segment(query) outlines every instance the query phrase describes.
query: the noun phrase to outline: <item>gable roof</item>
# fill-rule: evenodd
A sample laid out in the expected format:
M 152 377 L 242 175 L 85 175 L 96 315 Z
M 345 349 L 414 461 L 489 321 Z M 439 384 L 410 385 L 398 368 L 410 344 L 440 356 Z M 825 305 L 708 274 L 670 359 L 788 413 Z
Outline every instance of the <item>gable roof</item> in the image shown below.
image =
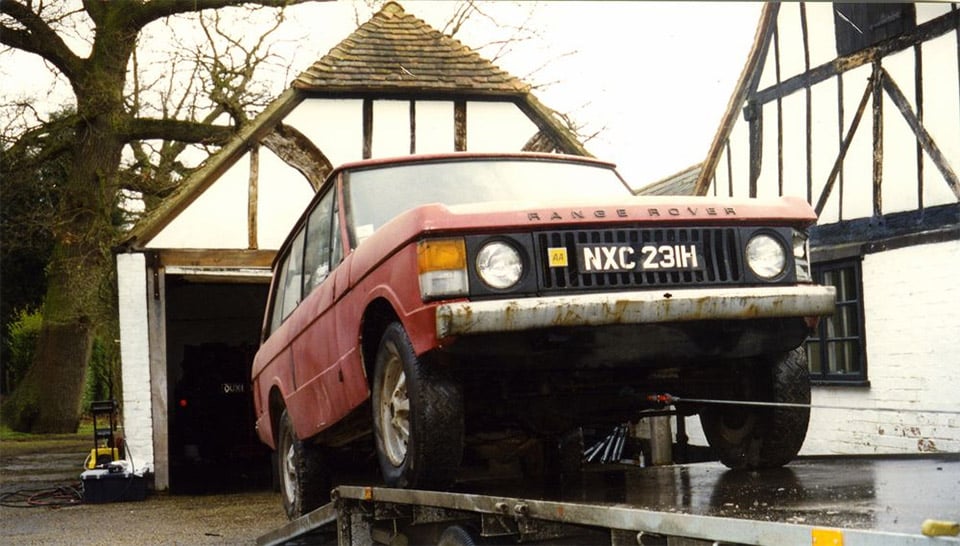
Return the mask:
M 423 21 L 407 13 L 397 2 L 388 2 L 380 11 L 296 78 L 292 87 L 313 93 L 350 93 L 377 94 L 414 91 L 421 93 L 426 91 L 505 95 L 521 95 L 529 92 L 530 86 L 497 67 L 460 42 L 435 30 Z
M 142 248 L 196 200 L 254 144 L 258 143 L 274 130 L 286 115 L 311 96 L 363 96 L 374 98 L 396 95 L 413 96 L 474 96 L 496 97 L 516 104 L 540 130 L 541 135 L 566 153 L 593 157 L 555 111 L 542 104 L 530 91 L 530 86 L 497 67 L 460 42 L 435 30 L 423 21 L 406 13 L 398 3 L 390 1 L 369 20 L 296 78 L 290 87 L 233 137 L 225 146 L 211 156 L 156 208 L 140 219 L 119 245 L 118 249 Z
M 652 183 L 641 188 L 634 193 L 637 195 L 644 195 L 648 196 L 661 195 L 671 196 L 686 195 L 694 195 L 695 185 L 701 171 L 702 163 L 698 163 L 683 170 Z

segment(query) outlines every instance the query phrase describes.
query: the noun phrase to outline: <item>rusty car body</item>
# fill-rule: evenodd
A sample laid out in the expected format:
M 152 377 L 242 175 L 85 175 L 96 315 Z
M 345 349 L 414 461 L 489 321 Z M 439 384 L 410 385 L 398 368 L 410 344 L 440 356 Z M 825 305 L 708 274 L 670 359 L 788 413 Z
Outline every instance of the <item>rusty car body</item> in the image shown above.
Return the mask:
M 833 312 L 834 290 L 812 284 L 805 229 L 817 220 L 806 201 L 789 197 L 766 200 L 634 196 L 611 164 L 588 158 L 541 154 L 456 154 L 361 161 L 334 170 L 278 252 L 260 347 L 252 371 L 258 435 L 277 451 L 285 505 L 292 518 L 319 504 L 329 485 L 328 453 L 344 446 L 366 445 L 375 450 L 385 483 L 401 487 L 441 486 L 454 480 L 466 446 L 514 434 L 555 444 L 586 424 L 621 423 L 635 418 L 653 392 L 669 392 L 679 396 L 808 403 L 807 360 L 801 346 L 817 317 Z M 727 466 L 748 468 L 783 465 L 796 455 L 805 437 L 809 412 L 756 408 L 690 406 L 681 411 L 700 414 L 707 438 Z

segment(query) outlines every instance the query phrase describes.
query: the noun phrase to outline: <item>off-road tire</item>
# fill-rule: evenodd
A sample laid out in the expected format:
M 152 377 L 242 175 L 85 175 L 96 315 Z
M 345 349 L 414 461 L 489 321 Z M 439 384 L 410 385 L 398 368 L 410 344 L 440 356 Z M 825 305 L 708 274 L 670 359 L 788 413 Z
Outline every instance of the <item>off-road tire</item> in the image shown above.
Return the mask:
M 719 405 L 708 405 L 701 411 L 700 418 L 706 439 L 723 464 L 732 469 L 757 469 L 781 467 L 791 461 L 802 447 L 809 423 L 810 408 Z M 768 359 L 752 369 L 752 376 L 741 388 L 741 392 L 732 395 L 744 400 L 800 404 L 810 404 L 810 383 L 806 354 L 802 346 L 782 355 Z
M 405 331 L 399 323 L 391 323 L 383 333 L 376 358 L 372 398 L 375 446 L 383 479 L 388 486 L 402 488 L 442 488 L 452 485 L 463 455 L 464 435 L 464 414 L 462 388 L 449 371 L 432 360 L 422 359 L 417 356 Z
M 277 475 L 284 509 L 288 518 L 292 520 L 308 513 L 329 501 L 332 486 L 330 473 L 325 466 L 324 449 L 320 446 L 307 444 L 297 438 L 290 417 L 285 409 L 280 417 L 277 445 Z

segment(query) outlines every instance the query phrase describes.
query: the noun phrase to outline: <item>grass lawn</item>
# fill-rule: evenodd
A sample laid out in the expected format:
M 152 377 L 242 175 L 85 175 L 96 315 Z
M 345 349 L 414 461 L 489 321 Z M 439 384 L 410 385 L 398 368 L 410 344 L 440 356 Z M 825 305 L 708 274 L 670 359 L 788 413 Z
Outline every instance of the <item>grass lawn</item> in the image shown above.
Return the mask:
M 70 434 L 36 434 L 15 432 L 4 426 L 0 428 L 0 457 L 8 457 L 34 453 L 51 452 L 77 451 L 81 453 L 88 451 L 93 447 L 93 427 L 91 421 L 85 420 L 81 422 L 77 432 Z

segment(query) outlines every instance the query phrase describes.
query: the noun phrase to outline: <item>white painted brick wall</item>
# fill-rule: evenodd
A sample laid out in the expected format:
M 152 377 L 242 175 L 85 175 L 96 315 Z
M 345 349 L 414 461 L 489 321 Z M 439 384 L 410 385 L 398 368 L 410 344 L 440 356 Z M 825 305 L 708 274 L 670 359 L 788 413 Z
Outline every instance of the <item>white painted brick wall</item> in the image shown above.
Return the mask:
M 145 256 L 141 253 L 117 254 L 118 301 L 121 344 L 121 376 L 123 388 L 122 420 L 126 445 L 136 471 L 153 471 L 154 464 L 150 369 Z
M 943 452 L 960 452 L 960 282 L 956 279 L 960 265 L 960 240 L 915 246 L 866 255 L 863 262 L 863 288 L 869 388 L 843 387 L 813 387 L 813 405 L 876 409 L 871 412 L 814 408 L 802 455 L 825 454 L 895 454 L 938 451 Z M 693 445 L 706 445 L 697 417 L 687 418 L 688 434 Z M 896 408 L 911 411 L 880 411 L 885 408 Z M 947 413 L 930 413 L 940 409 Z
M 814 403 L 871 408 L 878 411 L 815 411 L 803 453 L 907 453 L 960 450 L 960 292 L 956 274 L 960 263 L 960 240 L 914 246 L 866 255 L 863 262 L 863 288 L 869 389 L 833 387 L 814 389 Z M 879 411 L 882 408 L 899 408 L 910 411 Z M 944 410 L 952 413 L 931 413 L 930 410 Z

